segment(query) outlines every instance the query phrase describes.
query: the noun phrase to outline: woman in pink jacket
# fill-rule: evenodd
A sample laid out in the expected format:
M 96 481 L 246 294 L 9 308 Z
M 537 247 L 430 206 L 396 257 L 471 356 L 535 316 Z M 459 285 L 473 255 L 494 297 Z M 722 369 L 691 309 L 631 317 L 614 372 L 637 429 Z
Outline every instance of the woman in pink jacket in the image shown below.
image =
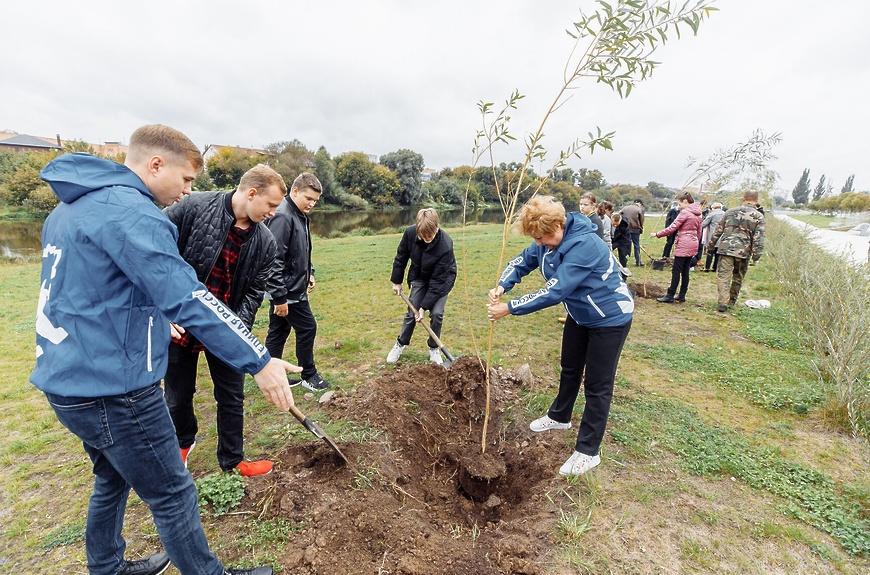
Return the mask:
M 701 209 L 695 202 L 691 193 L 685 192 L 677 197 L 679 214 L 672 224 L 663 230 L 651 233 L 651 237 L 661 237 L 677 233 L 673 251 L 674 257 L 673 262 L 671 283 L 665 296 L 656 299 L 660 303 L 685 302 L 685 296 L 688 288 L 692 258 L 697 256 L 701 232 Z M 679 285 L 681 290 L 676 292 Z

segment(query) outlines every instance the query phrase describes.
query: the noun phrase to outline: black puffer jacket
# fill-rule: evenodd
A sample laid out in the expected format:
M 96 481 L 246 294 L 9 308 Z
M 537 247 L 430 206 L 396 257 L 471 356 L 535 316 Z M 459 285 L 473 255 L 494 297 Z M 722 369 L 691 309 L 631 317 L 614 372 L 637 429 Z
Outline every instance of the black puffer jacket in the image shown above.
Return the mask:
M 310 218 L 300 210 L 287 196 L 276 210 L 275 215 L 265 222 L 277 242 L 277 253 L 273 272 L 274 276 L 270 282 L 269 292 L 274 305 L 297 302 L 307 300 L 310 276 L 314 275 L 314 269 L 311 263 Z
M 417 238 L 415 224 L 406 229 L 400 242 L 393 265 L 391 280 L 392 284 L 401 284 L 409 258 L 411 263 L 408 273 L 408 284 L 414 281 L 422 281 L 427 287 L 425 296 L 419 307 L 429 311 L 437 301 L 451 291 L 455 282 L 457 271 L 452 240 L 443 229 L 440 228 L 432 242 L 428 244 Z
M 231 226 L 235 223 L 231 200 L 233 192 L 197 192 L 185 197 L 181 201 L 166 208 L 164 212 L 179 230 L 178 248 L 180 255 L 195 269 L 198 280 L 205 283 L 223 247 Z M 262 223 L 256 223 L 242 246 L 232 284 L 231 297 L 227 304 L 242 320 L 247 328 L 251 328 L 257 311 L 263 299 L 276 257 L 276 243 L 268 228 Z

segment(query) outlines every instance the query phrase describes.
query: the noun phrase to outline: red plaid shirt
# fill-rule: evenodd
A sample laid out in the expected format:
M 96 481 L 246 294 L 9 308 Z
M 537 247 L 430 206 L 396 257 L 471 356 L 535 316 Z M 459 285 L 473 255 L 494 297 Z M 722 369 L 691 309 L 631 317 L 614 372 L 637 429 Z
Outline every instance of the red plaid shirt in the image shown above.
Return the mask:
M 217 259 L 204 283 L 207 289 L 217 298 L 224 303 L 228 303 L 231 296 L 233 278 L 236 270 L 242 245 L 253 228 L 243 229 L 233 226 L 229 232 Z M 186 347 L 193 345 L 192 351 L 197 352 L 205 351 L 205 347 L 189 332 L 185 332 L 180 339 L 174 341 L 179 345 Z

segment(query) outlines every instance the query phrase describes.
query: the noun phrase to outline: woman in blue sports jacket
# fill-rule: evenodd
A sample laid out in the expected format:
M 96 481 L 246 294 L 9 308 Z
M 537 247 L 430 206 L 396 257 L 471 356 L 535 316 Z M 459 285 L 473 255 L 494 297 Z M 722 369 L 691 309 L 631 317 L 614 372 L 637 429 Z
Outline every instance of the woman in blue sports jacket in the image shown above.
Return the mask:
M 566 213 L 562 204 L 547 196 L 538 196 L 531 199 L 519 212 L 515 226 L 524 234 L 533 238 L 534 242 L 508 264 L 495 288 L 489 292 L 488 318 L 493 321 L 508 315 L 524 315 L 562 302 L 568 313 L 563 333 L 561 353 L 561 373 L 558 393 L 546 415 L 532 422 L 529 427 L 536 432 L 570 428 L 573 407 L 583 381 L 586 401 L 574 452 L 558 471 L 562 476 L 583 474 L 600 463 L 599 450 L 607 423 L 618 361 L 631 325 L 634 303 L 629 290 L 619 274 L 616 259 L 603 241 L 597 236 L 588 219 L 576 213 Z M 501 295 L 510 290 L 536 268 L 546 280 L 545 286 L 536 292 L 518 297 L 507 303 L 500 302 Z

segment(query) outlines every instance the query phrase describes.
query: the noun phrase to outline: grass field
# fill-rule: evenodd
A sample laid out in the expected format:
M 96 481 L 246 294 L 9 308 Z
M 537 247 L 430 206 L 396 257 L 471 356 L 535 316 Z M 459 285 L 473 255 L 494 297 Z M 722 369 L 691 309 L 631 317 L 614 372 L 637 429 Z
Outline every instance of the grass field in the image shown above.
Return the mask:
M 541 569 L 546 573 L 870 573 L 870 477 L 866 450 L 846 432 L 829 427 L 821 410 L 827 390 L 819 383 L 808 355 L 791 329 L 791 312 L 778 296 L 778 285 L 766 256 L 749 273 L 741 298 L 763 298 L 774 302 L 769 310 L 750 310 L 744 306 L 726 314 L 716 313 L 715 274 L 693 272 L 686 305 L 667 305 L 638 298 L 633 327 L 620 363 L 615 400 L 602 453 L 602 466 L 587 476 L 565 481 L 563 489 L 548 495 L 555 508 L 552 559 Z M 39 272 L 38 264 L 0 264 L 1 316 L 8 330 L 0 343 L 0 432 L 3 462 L 0 472 L 0 513 L 3 519 L 0 572 L 85 573 L 83 531 L 91 479 L 89 463 L 78 441 L 60 426 L 40 393 L 27 381 L 34 362 L 33 328 Z M 398 334 L 404 307 L 390 289 L 389 276 L 399 234 L 316 239 L 314 253 L 318 285 L 310 300 L 319 324 L 316 354 L 319 369 L 339 393 L 347 394 L 389 369 L 383 360 Z M 461 272 L 448 304 L 442 340 L 455 355 L 485 354 L 490 325 L 485 316 L 486 293 L 498 275 L 501 226 L 481 225 L 451 232 Z M 492 362 L 514 370 L 527 362 L 537 378 L 554 382 L 545 393 L 528 391 L 521 399 L 527 417 L 536 417 L 548 407 L 557 382 L 561 308 L 552 308 L 526 317 L 509 317 L 496 324 Z M 214 550 L 231 564 L 280 559 L 284 547 L 292 544 L 292 527 L 233 515 L 203 517 Z M 246 421 L 247 457 L 268 457 L 287 441 L 308 440 L 303 432 L 288 435 L 286 418 L 265 401 L 249 379 Z M 214 409 L 206 363 L 202 362 L 198 401 L 202 436 L 189 464 L 196 478 L 216 471 Z M 125 534 L 131 557 L 151 553 L 160 546 L 147 507 L 133 497 L 128 509 Z M 671 270 L 657 271 L 634 267 L 632 280 L 668 284 Z M 418 332 L 402 359 L 421 363 L 428 359 L 424 337 Z M 296 392 L 300 408 L 316 414 L 317 403 Z M 506 257 L 514 256 L 528 242 L 512 236 Z M 663 240 L 642 239 L 650 254 L 660 254 Z M 267 314 L 261 309 L 254 333 L 264 338 Z M 524 293 L 540 287 L 540 278 L 530 277 L 518 289 Z M 250 538 L 228 537 L 240 525 L 249 525 Z M 353 430 L 335 429 L 340 441 L 353 441 Z

